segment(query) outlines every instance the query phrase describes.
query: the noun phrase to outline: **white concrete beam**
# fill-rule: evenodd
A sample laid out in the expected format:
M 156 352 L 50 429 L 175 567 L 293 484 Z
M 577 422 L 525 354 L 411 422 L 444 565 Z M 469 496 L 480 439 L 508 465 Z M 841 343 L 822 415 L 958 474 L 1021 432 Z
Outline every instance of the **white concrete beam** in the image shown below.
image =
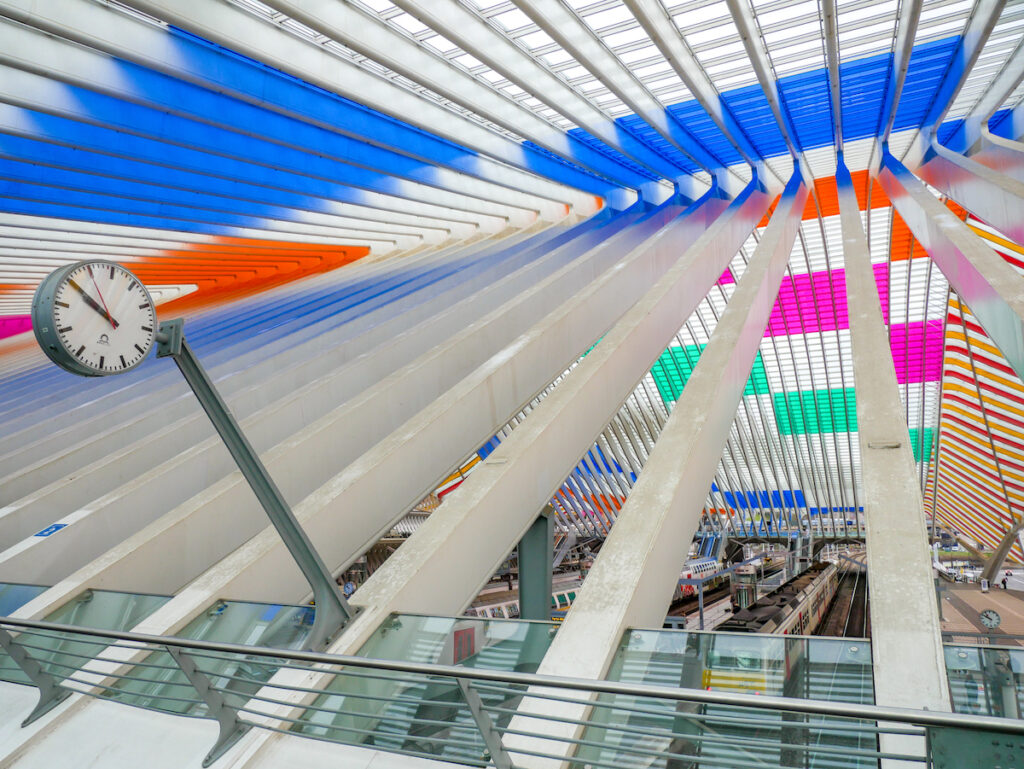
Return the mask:
M 749 187 L 722 215 L 666 228 L 652 246 L 674 264 L 639 302 L 635 303 L 587 356 L 474 473 L 360 589 L 353 600 L 364 610 L 331 647 L 335 653 L 355 653 L 385 618 L 393 612 L 460 613 L 478 591 L 601 430 L 693 309 L 698 305 L 766 210 L 770 197 Z M 528 349 L 542 349 L 561 336 L 546 327 L 535 329 L 517 345 L 522 351 L 497 370 L 491 388 L 500 393 L 516 379 L 516 361 Z M 273 736 L 254 733 L 236 753 L 232 769 L 248 763 Z M 571 324 L 596 302 L 596 288 L 583 294 L 584 303 L 558 321 Z M 304 687 L 321 685 L 323 677 L 317 674 L 282 675 Z M 607 288 L 617 290 L 636 272 L 623 263 Z M 282 708 L 280 712 L 293 718 L 299 710 Z
M 923 164 L 916 169 L 916 175 L 962 206 L 1018 243 L 1024 242 L 1024 183 L 946 148 L 933 138 L 930 151 Z
M 687 556 L 687 546 L 700 521 L 705 501 L 792 251 L 808 192 L 797 172 L 791 179 L 754 254 L 681 395 L 615 525 L 540 666 L 538 674 L 602 679 L 628 627 L 661 627 Z M 516 752 L 537 749 L 571 758 L 582 729 L 576 722 L 585 719 L 590 705 L 562 703 L 526 696 L 509 728 L 541 733 L 544 739 L 506 736 L 505 743 L 516 765 L 530 769 L 562 767 L 562 761 Z M 549 715 L 567 719 L 570 723 L 548 720 Z
M 457 44 L 463 49 L 606 144 L 655 174 L 682 185 L 684 195 L 695 196 L 706 188 L 649 147 L 625 132 L 594 104 L 570 87 L 553 72 L 532 57 L 466 7 L 450 0 L 398 0 L 395 4 Z
M 662 3 L 657 0 L 625 0 L 625 4 L 630 10 L 697 101 L 704 109 L 725 137 L 730 141 L 765 184 L 779 181 L 765 163 L 732 113 L 722 100 L 718 91 L 704 69 L 683 38 Z
M 971 160 L 1019 183 L 1024 184 L 1024 145 L 1018 141 L 1011 141 L 987 132 L 979 149 L 969 155 Z
M 306 362 L 306 375 L 283 367 L 261 384 L 252 384 L 236 397 L 241 408 L 253 410 L 241 423 L 257 451 L 278 447 L 265 460 L 287 500 L 299 501 L 361 453 L 466 375 L 493 352 L 493 345 L 506 343 L 541 316 L 558 307 L 580 282 L 614 263 L 618 254 L 608 247 L 589 258 L 574 259 L 580 246 L 570 243 L 432 318 L 409 328 L 407 317 L 374 329 L 358 345 L 366 353 L 353 360 L 357 345 L 327 357 L 328 362 L 345 356 L 347 364 L 324 370 L 318 357 Z M 225 548 L 225 534 L 203 541 L 214 548 L 214 561 L 259 529 L 262 513 L 251 505 L 251 493 L 215 435 L 211 437 L 204 415 L 192 406 L 190 415 L 101 459 L 75 477 L 51 485 L 2 510 L 0 533 L 18 532 L 24 538 L 0 553 L 0 577 L 51 585 L 111 547 L 110 530 L 129 534 L 177 506 L 198 509 L 214 519 L 235 513 L 238 536 Z M 141 565 L 136 576 L 153 592 L 172 592 L 192 575 L 172 563 L 147 576 Z M 180 564 L 187 569 L 204 568 L 205 547 L 195 547 Z M 46 539 L 29 535 L 53 521 L 68 526 Z M 116 486 L 99 497 L 95 490 L 113 482 Z M 279 396 L 261 408 L 268 391 Z M 637 227 L 651 231 L 656 225 L 651 221 Z M 214 483 L 228 474 L 231 484 Z M 395 337 L 387 344 L 386 328 Z M 470 448 L 448 461 L 458 461 Z
M 706 206 L 664 228 L 665 216 L 654 223 L 657 237 L 628 246 L 628 240 L 610 239 L 603 245 L 617 264 L 605 276 L 496 355 L 470 377 L 443 396 L 296 508 L 296 514 L 329 563 L 360 552 L 358 526 L 379 532 L 404 512 L 397 500 L 424 494 L 423 486 L 443 475 L 454 457 L 461 457 L 484 439 L 563 368 L 567 360 L 582 350 L 677 260 L 683 243 L 691 242 L 726 203 L 712 198 Z M 272 529 L 266 529 L 182 590 L 176 597 L 135 629 L 173 634 L 220 596 L 298 601 L 308 589 Z M 175 537 L 194 543 L 183 520 L 166 518 L 146 532 L 99 560 L 91 574 L 74 576 L 18 610 L 21 616 L 41 616 L 90 584 L 104 584 L 117 573 L 138 583 L 140 572 L 151 572 L 154 558 L 163 552 L 176 559 L 182 550 Z M 457 580 L 450 590 L 431 590 L 432 598 L 467 604 L 486 575 L 484 561 L 501 558 L 522 534 L 517 520 L 503 522 L 517 531 L 507 542 L 500 532 L 489 532 L 490 548 L 471 564 L 482 576 Z M 758 193 L 744 211 L 746 228 L 735 239 L 740 242 L 768 205 L 768 196 Z M 462 559 L 445 556 L 435 559 L 434 566 L 450 565 Z M 379 619 L 387 614 L 387 606 L 363 613 Z M 708 266 L 706 279 L 712 283 L 722 271 Z M 232 525 L 223 514 L 214 517 L 219 526 Z M 402 587 L 420 589 L 422 583 L 402 581 Z M 269 469 L 276 475 L 274 456 L 265 458 Z M 407 595 L 408 608 L 420 600 L 419 595 Z M 515 495 L 503 494 L 504 506 L 514 503 Z M 462 549 L 466 543 L 460 538 L 449 546 Z M 452 440 L 467 444 L 453 452 Z M 534 515 L 523 515 L 523 531 Z M 564 474 L 551 481 L 552 490 L 564 478 Z M 726 264 L 730 256 L 721 254 L 717 261 Z M 508 322 L 504 317 L 494 317 L 492 323 Z M 396 477 L 395 466 L 408 468 Z M 362 629 L 373 632 L 374 623 Z M 434 540 L 427 534 L 426 547 Z M 456 611 L 448 605 L 440 611 Z
M 509 165 L 533 175 L 533 158 L 517 142 L 372 73 L 318 45 L 265 22 L 242 9 L 218 2 L 189 5 L 187 10 L 168 0 L 137 0 L 132 4 L 207 39 L 382 113 L 393 116 L 486 156 L 472 168 L 481 176 L 501 181 L 500 165 Z M 218 72 L 206 70 L 183 54 L 181 47 L 165 30 L 110 8 L 82 0 L 56 0 L 42 5 L 31 0 L 1 0 L 0 6 L 6 16 L 203 86 L 232 92 L 231 82 L 220 81 Z M 585 195 L 568 201 L 586 215 L 594 210 L 594 200 Z M 626 208 L 635 198 L 634 192 L 624 189 L 615 207 Z M 264 93 L 236 94 L 243 98 L 263 105 Z
M 982 242 L 958 217 L 931 194 L 924 184 L 887 152 L 878 178 L 887 196 L 915 236 L 958 294 L 968 305 L 991 339 L 996 344 L 1018 376 L 1024 378 L 1024 279 L 994 251 Z
M 847 168 L 841 160 L 836 170 L 841 221 L 861 463 L 861 501 L 865 510 L 868 576 L 871 587 L 870 613 L 875 702 L 880 705 L 950 711 L 949 695 L 923 503 L 902 402 L 856 194 Z
M 675 119 L 633 73 L 605 44 L 594 31 L 560 0 L 518 0 L 517 5 L 541 29 L 559 44 L 663 138 L 700 166 L 714 175 L 723 168 L 723 164 L 695 139 L 683 125 Z

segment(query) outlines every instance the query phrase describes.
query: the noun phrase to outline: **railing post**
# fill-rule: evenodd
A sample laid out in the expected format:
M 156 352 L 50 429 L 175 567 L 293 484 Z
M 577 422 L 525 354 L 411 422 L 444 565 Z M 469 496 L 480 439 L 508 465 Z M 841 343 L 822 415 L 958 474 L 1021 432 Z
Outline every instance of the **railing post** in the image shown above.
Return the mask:
M 44 670 L 41 666 L 21 645 L 16 643 L 14 639 L 6 629 L 0 628 L 0 645 L 39 690 L 40 698 L 36 706 L 26 719 L 22 722 L 21 727 L 27 726 L 48 712 L 71 694 L 71 690 L 60 687 L 55 678 Z
M 513 769 L 513 764 L 502 743 L 500 734 L 496 731 L 479 695 L 471 686 L 470 682 L 462 678 L 455 678 L 459 687 L 490 754 L 490 758 L 496 769 Z
M 202 766 L 207 768 L 239 740 L 252 726 L 238 718 L 238 710 L 228 704 L 222 694 L 214 688 L 208 676 L 198 668 L 194 661 L 177 647 L 167 645 L 166 649 L 207 706 L 211 716 L 217 720 L 220 728 L 218 739 L 203 761 Z

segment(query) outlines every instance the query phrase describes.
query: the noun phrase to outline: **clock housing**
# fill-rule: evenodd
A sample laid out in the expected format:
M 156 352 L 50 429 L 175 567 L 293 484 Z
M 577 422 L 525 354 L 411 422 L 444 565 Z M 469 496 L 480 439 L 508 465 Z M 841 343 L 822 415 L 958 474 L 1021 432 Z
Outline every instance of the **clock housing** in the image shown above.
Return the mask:
M 88 260 L 64 266 L 47 276 L 36 291 L 32 307 L 32 324 L 37 341 L 50 359 L 69 372 L 84 376 L 105 376 L 127 372 L 140 364 L 152 349 L 156 331 L 156 314 L 152 298 L 146 288 L 130 271 L 115 263 L 103 260 Z

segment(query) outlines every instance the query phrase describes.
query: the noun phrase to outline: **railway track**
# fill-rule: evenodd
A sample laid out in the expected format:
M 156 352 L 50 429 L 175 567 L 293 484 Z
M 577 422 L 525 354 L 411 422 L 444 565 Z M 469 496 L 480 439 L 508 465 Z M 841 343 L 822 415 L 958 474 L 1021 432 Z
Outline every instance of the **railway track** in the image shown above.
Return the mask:
M 668 616 L 688 616 L 699 611 L 699 601 L 698 596 L 694 596 L 681 599 L 673 603 L 668 613 Z M 731 591 L 730 586 L 728 584 L 711 590 L 705 591 L 704 598 L 705 609 L 715 602 L 729 596 Z
M 846 561 L 841 572 L 835 597 L 824 619 L 819 625 L 815 635 L 838 637 L 869 637 L 870 631 L 869 604 L 869 595 L 866 570 L 862 564 Z

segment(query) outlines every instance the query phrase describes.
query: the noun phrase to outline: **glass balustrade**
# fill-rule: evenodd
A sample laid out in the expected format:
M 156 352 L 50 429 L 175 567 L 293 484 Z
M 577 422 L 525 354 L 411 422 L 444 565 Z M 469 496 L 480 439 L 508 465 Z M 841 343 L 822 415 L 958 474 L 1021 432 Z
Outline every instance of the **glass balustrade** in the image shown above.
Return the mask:
M 451 679 L 352 669 L 336 676 L 293 727 L 297 733 L 336 741 L 481 765 L 486 762 L 485 746 L 473 716 L 457 683 Z M 359 651 L 359 655 L 378 659 L 454 665 L 500 671 L 535 672 L 559 627 L 553 623 L 481 618 L 396 615 L 385 621 Z M 521 689 L 489 691 L 482 687 L 478 695 L 499 726 L 507 723 L 521 696 Z
M 1024 648 L 987 646 L 953 645 L 944 645 L 947 672 L 954 710 L 958 712 L 1020 719 L 1024 713 Z
M 45 586 L 13 583 L 0 583 L 0 616 L 8 616 L 37 596 L 49 589 Z
M 874 750 L 875 735 L 833 718 L 765 710 L 753 715 L 749 709 L 603 694 L 599 700 L 610 707 L 595 709 L 573 766 L 660 767 L 684 766 L 699 757 L 701 765 L 731 767 L 760 765 L 847 769 L 874 766 L 871 760 L 850 755 L 850 750 Z M 872 704 L 873 692 L 870 643 L 863 640 L 733 633 L 689 632 L 666 630 L 627 630 L 609 669 L 607 680 L 780 697 Z M 652 751 L 662 755 L 652 764 L 650 757 Z
M 86 590 L 43 618 L 48 621 L 92 628 L 123 631 L 130 630 L 169 600 L 168 596 L 141 594 L 101 590 Z M 101 640 L 61 633 L 45 633 L 30 629 L 17 634 L 17 641 L 46 671 L 59 680 L 64 679 L 89 662 L 108 645 Z M 29 680 L 8 655 L 0 653 L 0 680 L 28 684 Z
M 297 650 L 302 649 L 312 628 L 315 612 L 313 607 L 233 601 L 219 601 L 177 633 L 179 637 L 197 640 Z M 123 703 L 185 715 L 202 716 L 208 710 L 168 652 L 155 652 L 147 656 L 125 677 L 108 690 L 105 696 Z M 210 654 L 189 651 L 189 655 L 222 693 L 230 706 L 242 707 L 280 667 L 280 660 L 247 656 Z

